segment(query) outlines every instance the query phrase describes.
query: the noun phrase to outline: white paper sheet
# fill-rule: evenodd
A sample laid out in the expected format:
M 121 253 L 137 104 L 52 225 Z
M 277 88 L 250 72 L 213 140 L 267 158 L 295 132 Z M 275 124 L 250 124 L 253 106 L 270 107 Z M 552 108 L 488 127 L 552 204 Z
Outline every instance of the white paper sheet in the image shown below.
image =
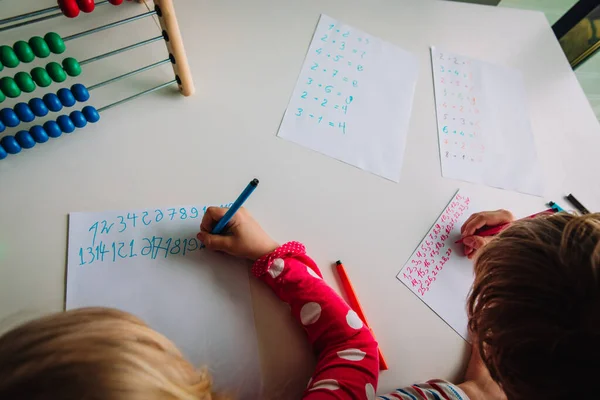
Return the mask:
M 260 367 L 248 278 L 247 265 L 230 257 L 199 249 L 199 243 L 195 237 L 204 212 L 204 206 L 178 206 L 119 212 L 115 211 L 92 213 L 71 213 L 69 217 L 69 236 L 66 304 L 67 309 L 89 306 L 103 306 L 116 308 L 133 313 L 174 342 L 194 366 L 207 366 L 213 375 L 216 388 L 226 389 L 240 399 L 260 399 L 261 387 Z
M 418 71 L 418 62 L 415 56 L 387 42 L 344 24 L 322 14 L 278 133 L 281 137 L 365 170 L 397 182 L 399 179 Z
M 442 176 L 535 195 L 543 195 L 543 183 L 527 109 L 523 79 L 519 71 L 505 67 L 494 65 L 431 47 Z
M 454 243 L 460 239 L 460 228 L 469 216 L 473 213 L 479 211 L 472 203 L 471 197 L 459 190 L 455 195 L 397 276 L 400 281 L 404 284 L 464 339 L 468 340 L 466 300 L 474 278 L 472 261 L 463 255 L 463 245 Z

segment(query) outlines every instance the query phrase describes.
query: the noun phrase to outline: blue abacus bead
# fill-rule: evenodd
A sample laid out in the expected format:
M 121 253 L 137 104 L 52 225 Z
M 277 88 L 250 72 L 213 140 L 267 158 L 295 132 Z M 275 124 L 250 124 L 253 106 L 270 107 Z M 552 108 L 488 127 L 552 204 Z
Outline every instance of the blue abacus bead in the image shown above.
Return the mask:
M 8 135 L 0 139 L 0 145 L 5 149 L 7 153 L 12 154 L 16 154 L 20 152 L 21 151 L 21 147 L 17 141 L 14 136 Z
M 90 96 L 88 89 L 82 84 L 77 83 L 71 86 L 71 90 L 76 100 L 80 102 L 84 102 L 88 100 Z
M 46 106 L 49 110 L 53 112 L 57 112 L 61 110 L 63 106 L 58 96 L 52 93 L 48 93 L 43 96 L 43 101 Z
M 25 103 L 21 102 L 15 105 L 14 110 L 18 117 L 22 122 L 30 122 L 34 120 L 35 116 L 33 112 L 29 106 Z
M 36 126 L 31 127 L 29 132 L 34 141 L 38 143 L 43 143 L 49 140 L 49 136 L 48 135 L 42 126 L 38 125 L 34 125 Z
M 82 128 L 86 126 L 87 124 L 87 120 L 81 111 L 73 111 L 69 116 L 74 125 L 78 128 Z
M 31 98 L 28 104 L 30 108 L 35 115 L 39 117 L 42 117 L 48 114 L 49 111 L 47 107 L 44 103 L 42 99 L 38 98 Z
M 88 122 L 93 123 L 97 122 L 100 118 L 100 116 L 97 110 L 92 106 L 85 106 L 82 110 L 82 112 Z
M 61 102 L 65 107 L 69 107 L 73 106 L 76 102 L 76 100 L 73 94 L 70 89 L 64 88 L 60 88 L 57 93 L 58 97 Z
M 61 128 L 60 127 L 57 123 L 56 121 L 46 121 L 43 125 L 43 127 L 49 137 L 56 138 L 61 136 L 62 132 Z
M 4 108 L 0 110 L 0 121 L 2 121 L 6 126 L 10 127 L 14 127 L 18 125 L 19 125 L 20 121 L 17 115 L 12 108 Z
M 6 128 L 3 122 L 0 119 L 0 133 L 4 131 Z
M 22 148 L 27 149 L 31 148 L 35 146 L 35 141 L 28 131 L 26 130 L 20 130 L 15 136 L 15 138 L 19 144 Z
M 70 116 L 64 115 L 62 115 L 58 117 L 56 122 L 57 122 L 62 132 L 66 133 L 70 133 L 74 131 L 75 130 L 75 126 L 69 117 Z
M 4 149 L 1 144 L 0 147 L 0 160 L 1 160 L 7 157 L 7 153 L 5 149 Z

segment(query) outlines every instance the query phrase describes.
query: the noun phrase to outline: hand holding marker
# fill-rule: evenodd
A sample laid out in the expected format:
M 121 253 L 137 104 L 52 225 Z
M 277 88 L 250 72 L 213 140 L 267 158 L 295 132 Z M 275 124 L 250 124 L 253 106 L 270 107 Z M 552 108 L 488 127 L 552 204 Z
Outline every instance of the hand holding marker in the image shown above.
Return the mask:
M 229 222 L 235 214 L 242 206 L 259 184 L 259 179 L 253 179 L 235 201 L 226 213 L 217 223 L 213 229 L 212 228 L 211 234 L 221 234 L 224 229 Z M 206 247 L 202 243 L 201 248 Z

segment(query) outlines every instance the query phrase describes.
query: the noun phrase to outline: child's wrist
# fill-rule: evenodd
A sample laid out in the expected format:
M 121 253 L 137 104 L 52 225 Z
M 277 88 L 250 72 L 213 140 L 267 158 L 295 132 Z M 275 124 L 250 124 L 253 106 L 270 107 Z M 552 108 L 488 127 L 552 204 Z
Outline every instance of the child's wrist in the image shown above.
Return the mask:
M 272 240 L 271 239 L 270 243 L 265 243 L 263 247 L 262 245 L 259 251 L 258 249 L 251 257 L 251 261 L 255 262 L 262 258 L 267 256 L 272 253 L 278 248 L 281 246 L 276 242 Z
M 280 246 L 275 242 L 272 243 L 276 247 L 270 252 L 257 259 L 252 266 L 252 273 L 257 277 L 259 277 L 266 273 L 273 262 L 277 260 L 292 256 L 303 255 L 306 253 L 304 245 L 298 242 L 288 242 Z

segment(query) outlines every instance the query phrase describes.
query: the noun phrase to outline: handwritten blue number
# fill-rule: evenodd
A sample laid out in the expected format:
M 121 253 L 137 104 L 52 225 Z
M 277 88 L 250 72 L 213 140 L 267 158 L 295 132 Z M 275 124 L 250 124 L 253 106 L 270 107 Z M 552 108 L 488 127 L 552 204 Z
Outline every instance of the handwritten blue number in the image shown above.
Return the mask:
M 124 221 L 124 217 L 122 216 L 118 216 L 118 217 L 120 220 L 120 224 L 124 226 L 123 227 L 119 232 L 120 233 L 126 230 L 127 226 L 127 225 Z

